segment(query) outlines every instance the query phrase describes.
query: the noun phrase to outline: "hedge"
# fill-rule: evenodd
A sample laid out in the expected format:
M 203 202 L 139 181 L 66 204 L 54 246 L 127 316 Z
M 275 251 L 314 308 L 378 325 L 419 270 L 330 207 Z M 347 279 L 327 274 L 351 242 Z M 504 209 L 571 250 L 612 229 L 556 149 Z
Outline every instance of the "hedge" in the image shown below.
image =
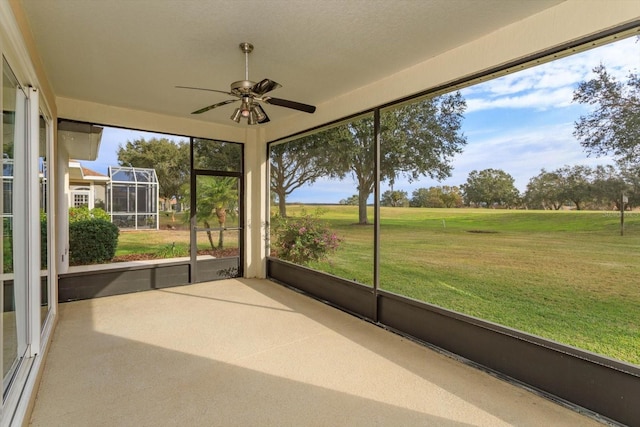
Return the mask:
M 71 222 L 69 226 L 70 264 L 81 265 L 109 262 L 115 255 L 118 240 L 119 230 L 117 226 L 110 222 L 103 219 L 90 219 Z

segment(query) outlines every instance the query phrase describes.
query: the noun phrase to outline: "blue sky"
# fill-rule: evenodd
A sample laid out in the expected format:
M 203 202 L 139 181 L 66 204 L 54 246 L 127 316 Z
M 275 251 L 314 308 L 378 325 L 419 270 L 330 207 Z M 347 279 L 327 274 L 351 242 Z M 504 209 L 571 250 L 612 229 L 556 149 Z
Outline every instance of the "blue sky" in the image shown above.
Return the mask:
M 539 174 L 541 169 L 551 170 L 567 165 L 594 165 L 612 163 L 611 159 L 588 157 L 572 134 L 575 120 L 588 112 L 587 106 L 572 103 L 573 92 L 579 82 L 590 79 L 593 75 L 591 70 L 602 62 L 609 73 L 622 81 L 631 72 L 640 73 L 640 44 L 635 36 L 623 40 L 549 63 L 531 68 L 460 90 L 468 105 L 463 124 L 463 131 L 467 138 L 467 144 L 462 153 L 455 157 L 452 163 L 454 169 L 451 177 L 441 182 L 424 178 L 410 183 L 403 179 L 397 180 L 394 189 L 407 191 L 409 196 L 417 188 L 439 185 L 459 185 L 465 182 L 470 171 L 490 168 L 501 169 L 513 176 L 518 190 L 524 191 L 530 178 Z M 357 193 L 355 183 L 346 178 L 343 182 L 323 180 L 297 190 L 289 197 L 288 202 L 316 203 L 335 203 Z M 98 161 L 82 163 L 87 167 L 106 174 L 107 166 L 117 164 L 116 150 L 120 144 L 140 138 L 167 137 L 166 135 L 112 128 L 104 128 Z M 168 137 L 176 142 L 186 138 Z M 383 184 L 382 192 L 390 188 Z
M 174 141 L 184 141 L 189 142 L 188 138 L 149 132 L 108 127 L 104 127 L 97 160 L 95 161 L 82 161 L 82 165 L 98 172 L 106 174 L 109 166 L 114 166 L 118 165 L 117 156 L 117 152 L 119 145 L 124 145 L 128 141 L 132 141 L 143 138 L 147 140 L 154 138 L 167 138 Z
M 501 169 L 513 176 L 518 190 L 524 191 L 530 178 L 539 174 L 542 168 L 553 170 L 562 166 L 582 164 L 591 166 L 614 163 L 610 158 L 587 157 L 579 143 L 573 136 L 574 122 L 589 111 L 586 106 L 572 103 L 573 92 L 578 83 L 593 77 L 592 69 L 601 63 L 605 64 L 609 73 L 624 81 L 630 72 L 640 72 L 640 43 L 633 37 L 552 62 L 460 90 L 467 103 L 467 109 L 463 123 L 463 131 L 467 138 L 467 144 L 462 154 L 456 156 L 452 163 L 454 169 L 451 177 L 441 182 L 425 178 L 410 183 L 404 179 L 397 180 L 394 189 L 407 191 L 410 198 L 414 189 L 439 185 L 459 185 L 465 182 L 470 171 L 490 168 Z M 308 187 L 297 190 L 289 197 L 289 201 L 306 203 L 323 202 L 335 203 L 356 193 L 356 184 L 348 180 L 343 182 L 319 181 L 312 185 L 313 191 Z M 381 191 L 389 190 L 389 186 L 382 184 Z

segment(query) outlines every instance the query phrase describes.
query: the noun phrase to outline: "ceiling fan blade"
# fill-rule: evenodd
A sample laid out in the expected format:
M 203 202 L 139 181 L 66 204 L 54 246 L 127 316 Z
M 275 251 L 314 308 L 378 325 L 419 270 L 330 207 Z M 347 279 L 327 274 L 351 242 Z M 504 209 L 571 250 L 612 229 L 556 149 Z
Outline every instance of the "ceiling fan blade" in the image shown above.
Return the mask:
M 222 93 L 227 95 L 236 96 L 230 92 L 218 90 L 212 89 L 203 88 L 193 87 L 179 86 L 175 86 L 175 88 L 185 89 L 200 90 L 213 92 Z
M 200 114 L 208 111 L 215 108 L 235 102 L 240 101 L 237 99 L 233 99 L 235 100 L 228 100 L 217 103 L 200 109 L 192 112 L 191 114 Z
M 267 103 L 270 104 L 297 110 L 309 113 L 314 113 L 317 107 L 309 105 L 293 101 L 283 99 L 268 97 L 264 97 L 262 100 Z
M 264 79 L 252 86 L 251 91 L 259 96 L 276 89 L 282 86 L 276 82 L 269 79 Z

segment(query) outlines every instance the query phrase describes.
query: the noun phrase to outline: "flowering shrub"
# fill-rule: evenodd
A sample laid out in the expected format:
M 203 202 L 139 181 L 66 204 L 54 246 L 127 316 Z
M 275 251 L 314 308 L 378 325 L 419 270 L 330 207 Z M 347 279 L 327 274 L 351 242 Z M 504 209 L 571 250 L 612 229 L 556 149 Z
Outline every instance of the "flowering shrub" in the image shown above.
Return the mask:
M 326 257 L 337 250 L 342 240 L 335 233 L 329 229 L 327 224 L 321 221 L 317 215 L 308 214 L 303 211 L 299 217 L 290 217 L 284 218 L 277 215 L 273 217 L 271 222 L 272 232 L 272 243 L 271 247 L 273 255 L 281 259 L 304 265 L 312 261 L 317 261 Z
M 101 208 L 94 208 L 90 210 L 87 206 L 82 206 L 78 207 L 69 207 L 69 222 L 72 223 L 77 221 L 81 221 L 93 219 L 102 219 L 107 221 L 111 221 L 110 215 L 105 211 Z

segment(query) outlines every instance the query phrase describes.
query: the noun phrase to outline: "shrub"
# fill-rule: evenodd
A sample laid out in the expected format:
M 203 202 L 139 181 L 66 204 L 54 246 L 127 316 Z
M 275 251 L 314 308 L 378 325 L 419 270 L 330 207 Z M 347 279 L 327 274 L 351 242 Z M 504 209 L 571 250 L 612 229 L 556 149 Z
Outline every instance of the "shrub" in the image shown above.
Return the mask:
M 3 246 L 3 273 L 13 273 L 13 236 L 9 235 L 8 237 L 4 237 L 2 242 Z
M 107 262 L 113 258 L 116 250 L 119 232 L 118 227 L 106 220 L 102 219 L 88 219 L 71 222 L 69 226 L 70 264 L 81 265 Z
M 110 222 L 110 215 L 105 211 L 101 208 L 98 207 L 90 210 L 87 206 L 81 206 L 79 207 L 73 207 L 69 208 L 69 223 L 86 220 L 93 219 L 102 219 Z
M 337 250 L 341 241 L 334 232 L 329 229 L 327 224 L 318 219 L 319 214 L 311 215 L 303 211 L 300 217 L 290 217 L 284 218 L 277 215 L 273 217 L 271 223 L 273 240 L 271 248 L 275 256 L 299 264 L 306 265 L 310 262 L 321 260 Z

